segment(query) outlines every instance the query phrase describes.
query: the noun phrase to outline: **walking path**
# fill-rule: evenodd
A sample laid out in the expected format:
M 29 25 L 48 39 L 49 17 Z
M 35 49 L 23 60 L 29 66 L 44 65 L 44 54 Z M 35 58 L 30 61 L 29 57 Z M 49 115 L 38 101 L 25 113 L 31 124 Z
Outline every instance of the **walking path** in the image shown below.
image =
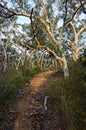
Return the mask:
M 39 74 L 36 74 L 34 78 L 30 81 L 30 85 L 29 85 L 24 89 L 24 93 L 25 93 L 21 100 L 19 101 L 17 111 L 18 114 L 17 117 L 15 124 L 15 126 L 14 130 L 59 130 L 57 129 L 51 129 L 50 124 L 51 123 L 50 120 L 52 120 L 48 117 L 50 116 L 46 117 L 46 113 L 47 113 L 44 106 L 44 102 L 46 95 L 47 97 L 46 92 L 46 90 L 48 82 L 48 79 L 56 72 L 54 71 L 50 71 L 46 72 L 43 72 Z M 46 119 L 46 125 L 45 123 L 44 119 L 45 121 Z

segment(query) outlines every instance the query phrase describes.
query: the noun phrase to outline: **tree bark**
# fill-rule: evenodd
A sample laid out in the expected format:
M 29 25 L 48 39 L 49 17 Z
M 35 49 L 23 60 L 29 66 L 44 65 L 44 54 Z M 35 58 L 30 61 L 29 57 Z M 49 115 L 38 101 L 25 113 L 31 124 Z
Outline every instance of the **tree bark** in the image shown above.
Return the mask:
M 63 66 L 62 66 L 64 74 L 64 78 L 68 77 L 69 75 L 69 71 L 66 58 L 65 57 L 63 53 L 63 59 L 62 57 L 63 61 Z
M 72 47 L 73 59 L 75 62 L 78 60 L 79 56 L 78 51 L 78 47 L 76 47 L 75 45 Z
M 7 67 L 7 57 L 6 46 L 5 48 L 3 44 L 3 46 L 4 58 L 3 67 L 4 65 L 4 73 L 6 71 Z

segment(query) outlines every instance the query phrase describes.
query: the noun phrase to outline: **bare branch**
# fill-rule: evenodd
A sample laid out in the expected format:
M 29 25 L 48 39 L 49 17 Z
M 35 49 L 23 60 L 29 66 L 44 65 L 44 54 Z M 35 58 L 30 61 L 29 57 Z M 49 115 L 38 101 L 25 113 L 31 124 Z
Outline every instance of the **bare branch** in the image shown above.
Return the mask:
M 72 21 L 70 23 L 71 27 L 72 26 L 75 37 L 76 35 L 76 30 L 74 25 Z
M 57 56 L 57 54 L 48 47 L 46 46 L 38 46 L 38 48 L 42 48 L 53 54 L 53 55 L 55 58 L 57 60 L 63 64 L 64 61 L 63 60 L 61 57 Z
M 21 8 L 25 11 L 27 12 L 27 11 L 24 7 L 19 1 L 20 0 L 16 0 L 16 1 L 20 7 Z
M 1 15 L 1 17 L 6 18 L 10 18 L 15 15 L 14 12 L 13 14 L 5 15 L 7 16 Z
M 29 17 L 30 17 L 30 14 L 25 13 L 21 13 L 13 10 L 9 8 L 8 7 L 1 4 L 0 3 L 0 7 L 1 7 L 6 10 L 13 14 L 14 15 L 22 16 Z M 6 16 L 9 17 L 9 16 L 10 15 Z
M 27 43 L 23 42 L 19 43 L 24 47 L 25 47 L 29 50 L 34 50 L 34 48 L 30 47 Z
M 80 16 L 78 16 L 78 19 L 80 23 L 84 26 L 85 24 L 85 22 L 80 19 Z
M 67 13 L 68 9 L 67 4 L 67 0 L 65 2 L 65 14 L 64 19 L 63 23 L 64 21 L 63 25 L 63 27 L 66 21 Z
M 81 28 L 77 35 L 78 35 L 78 38 L 82 32 L 83 33 L 84 30 L 86 30 L 86 25 L 85 23 L 84 27 Z
M 34 27 L 35 22 L 34 24 L 32 18 L 33 12 L 33 8 L 32 8 L 30 16 L 30 18 L 32 30 L 34 37 L 35 40 L 38 46 L 40 45 L 40 43 L 36 35 L 36 24 Z
M 46 21 L 49 25 L 50 30 L 52 33 L 52 26 L 51 22 L 48 17 L 47 11 L 46 7 L 47 9 L 46 5 L 47 7 L 47 0 L 44 0 L 44 13 Z
M 78 11 L 79 10 L 83 7 L 81 6 L 84 6 L 86 3 L 86 2 L 83 3 L 78 5 L 78 8 L 77 6 L 76 11 L 75 9 L 71 16 L 69 20 L 64 23 L 64 27 L 65 26 L 71 22 Z
M 13 43 L 12 43 L 14 46 L 18 48 L 18 50 L 19 50 L 23 53 L 24 52 L 23 49 L 20 48 L 17 44 Z
M 84 1 L 83 0 L 79 0 L 82 7 L 84 13 L 86 14 L 86 12 L 85 8 L 83 4 Z M 86 2 L 85 3 L 86 5 Z
M 64 40 L 70 43 L 71 47 L 73 45 L 72 41 L 66 38 L 61 38 Z
M 35 48 L 34 51 L 33 49 L 29 56 L 30 59 L 32 55 L 35 51 Z

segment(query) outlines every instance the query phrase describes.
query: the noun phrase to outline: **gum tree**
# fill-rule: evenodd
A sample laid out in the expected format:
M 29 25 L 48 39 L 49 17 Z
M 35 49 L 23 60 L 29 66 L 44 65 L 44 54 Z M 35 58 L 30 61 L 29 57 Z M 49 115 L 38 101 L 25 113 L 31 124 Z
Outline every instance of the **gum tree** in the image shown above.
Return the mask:
M 26 43 L 22 45 L 29 49 L 43 49 L 47 50 L 47 52 L 51 53 L 58 62 L 59 60 L 59 62 L 63 69 L 65 78 L 67 75 L 68 77 L 68 72 L 67 61 L 64 54 L 64 50 L 62 48 L 62 44 L 61 44 L 63 39 L 61 38 L 63 37 L 62 35 L 64 31 L 65 26 L 66 26 L 71 23 L 75 15 L 80 9 L 84 8 L 85 2 L 83 1 L 84 2 L 75 1 L 74 3 L 70 3 L 70 1 L 68 0 L 64 0 L 61 2 L 60 3 L 59 0 L 32 0 L 34 1 L 26 0 L 13 0 L 10 2 L 8 4 L 6 0 L 1 0 L 0 3 L 1 11 L 1 15 L 2 19 L 10 18 L 16 16 L 22 16 L 27 17 L 30 19 L 31 25 L 31 30 L 33 35 L 34 43 L 36 47 L 35 48 L 31 46 L 33 44 L 26 44 Z M 46 35 L 43 41 L 43 45 L 42 43 L 42 41 L 39 34 L 39 37 L 38 34 L 37 29 L 39 24 L 40 26 L 40 28 L 44 31 Z M 60 19 L 61 18 L 63 22 L 62 28 L 59 32 L 58 30 L 58 26 L 57 26 Z M 59 2 L 60 6 L 58 8 L 58 2 Z M 55 52 L 54 46 L 57 50 Z M 61 9 L 61 8 L 63 8 L 62 12 Z M 58 35 L 58 36 L 55 35 L 59 34 Z M 61 13 L 60 15 L 58 14 Z M 39 33 L 40 35 L 40 32 Z M 48 44 L 49 43 L 51 44 Z
M 65 6 L 65 14 L 67 15 L 64 15 L 64 27 L 65 25 L 62 38 L 63 40 L 63 46 L 64 48 L 68 48 L 69 50 L 72 54 L 73 59 L 76 63 L 77 59 L 78 61 L 79 55 L 86 46 L 85 41 L 86 43 L 86 35 L 85 37 L 86 29 L 86 8 L 85 10 L 86 2 L 83 0 L 79 0 L 78 2 L 80 3 L 77 3 L 77 1 L 74 1 L 73 4 L 70 0 L 70 2 L 66 1 Z M 73 10 L 73 15 L 71 15 L 70 11 L 71 13 L 72 9 L 74 9 L 78 11 L 76 12 L 74 11 Z M 79 7 L 79 5 L 81 5 L 84 4 L 81 8 L 79 8 L 79 10 L 77 10 L 76 6 L 77 7 Z M 71 3 L 71 7 L 70 5 Z M 69 18 L 70 16 L 70 20 Z

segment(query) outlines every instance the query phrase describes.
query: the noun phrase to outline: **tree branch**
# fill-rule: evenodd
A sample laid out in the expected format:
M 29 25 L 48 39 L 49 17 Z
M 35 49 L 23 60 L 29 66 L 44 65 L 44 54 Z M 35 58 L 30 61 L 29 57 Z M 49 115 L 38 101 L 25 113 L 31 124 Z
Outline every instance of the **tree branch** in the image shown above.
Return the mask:
M 72 26 L 75 37 L 76 35 L 76 30 L 74 25 L 72 21 L 68 24 L 70 24 Z
M 80 23 L 84 26 L 85 24 L 85 22 L 81 21 L 80 16 L 78 16 L 78 19 Z
M 47 11 L 46 7 L 47 9 L 46 5 L 47 7 L 47 0 L 44 0 L 44 16 L 45 14 L 46 23 L 50 24 L 49 25 L 50 30 L 52 33 L 52 26 L 51 22 L 48 17 Z
M 58 56 L 57 55 L 55 52 L 48 47 L 46 46 L 41 46 L 41 44 L 38 39 L 36 35 L 36 37 L 34 39 L 37 44 L 37 48 L 42 48 L 53 54 L 53 55 L 57 61 L 58 60 L 61 64 L 64 64 L 64 62 L 62 58 Z M 29 50 L 30 48 L 30 46 L 24 44 L 26 48 L 27 47 Z M 30 49 L 35 50 L 33 48 Z
M 23 42 L 21 42 L 20 45 L 22 45 L 22 46 L 27 48 L 29 50 L 34 50 L 34 48 L 30 47 L 27 43 Z
M 71 16 L 69 20 L 64 23 L 64 27 L 65 26 L 71 22 L 78 11 L 79 10 L 83 7 L 81 6 L 84 6 L 86 3 L 86 2 L 83 3 L 78 5 L 78 8 L 77 6 L 76 11 L 75 9 Z
M 17 3 L 20 7 L 21 8 L 25 11 L 27 12 L 28 10 L 25 9 L 23 5 L 22 7 L 22 3 L 21 5 L 19 0 L 16 0 Z
M 86 25 L 83 25 L 85 26 L 81 28 L 77 35 L 78 35 L 78 38 L 82 32 L 86 29 Z
M 30 17 L 30 14 L 25 13 L 21 13 L 13 10 L 9 8 L 8 7 L 1 4 L 0 3 L 0 7 L 1 7 L 6 10 L 13 14 L 14 15 L 22 16 L 29 17 Z M 9 18 L 9 15 L 6 17 Z M 7 14 L 6 13 L 6 15 L 7 15 Z
M 65 14 L 63 22 L 63 27 L 65 23 L 66 22 L 67 12 L 68 11 L 67 4 L 67 0 L 65 0 Z
M 64 40 L 70 43 L 71 46 L 73 46 L 73 45 L 72 41 L 66 38 L 61 38 Z
M 75 43 L 76 47 L 78 43 L 77 44 L 78 40 L 78 36 L 74 25 L 72 21 L 68 24 L 70 24 L 72 26 L 74 34 Z
M 63 64 L 63 59 L 61 57 L 57 56 L 57 54 L 48 47 L 46 46 L 38 46 L 38 48 L 42 48 L 53 54 L 53 55 L 55 58 L 55 59 L 59 61 Z
M 54 36 L 48 28 L 45 22 L 42 18 L 38 17 L 38 19 L 45 29 L 48 34 L 52 40 L 56 45 L 60 45 L 59 44 L 55 38 L 54 37 Z

